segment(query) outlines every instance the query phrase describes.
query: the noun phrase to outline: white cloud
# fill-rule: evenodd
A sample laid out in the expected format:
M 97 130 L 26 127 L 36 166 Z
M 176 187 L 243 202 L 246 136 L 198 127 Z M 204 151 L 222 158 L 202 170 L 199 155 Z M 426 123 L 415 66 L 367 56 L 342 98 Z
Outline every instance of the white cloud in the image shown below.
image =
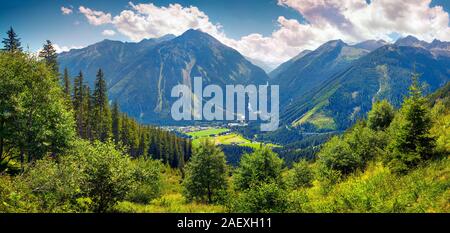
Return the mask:
M 369 4 L 364 0 L 324 0 L 320 1 L 308 0 L 278 0 L 278 4 L 290 7 L 301 13 L 304 17 L 313 27 L 322 28 L 327 25 L 330 25 L 352 41 L 358 41 L 369 38 L 380 39 L 389 39 L 388 35 L 394 32 L 404 36 L 409 35 L 413 35 L 423 40 L 430 41 L 436 38 L 443 40 L 450 40 L 449 15 L 440 6 L 430 7 L 431 0 L 413 0 L 403 1 L 381 0 L 372 0 Z
M 84 47 L 82 46 L 61 46 L 57 44 L 53 44 L 53 46 L 58 54 L 59 53 L 70 51 L 72 49 L 79 49 Z
M 134 41 L 139 41 L 145 38 L 159 37 L 168 34 L 179 35 L 190 28 L 199 29 L 210 34 L 225 44 L 236 49 L 245 56 L 253 59 L 262 61 L 273 67 L 289 59 L 305 49 L 312 49 L 329 40 L 338 39 L 351 43 L 369 39 L 382 39 L 390 41 L 389 35 L 395 32 L 403 36 L 413 35 L 423 40 L 429 41 L 435 38 L 442 40 L 450 40 L 449 15 L 440 6 L 430 7 L 431 0 L 413 0 L 407 1 L 373 0 L 369 3 L 364 0 L 277 0 L 280 6 L 293 8 L 306 19 L 307 23 L 301 23 L 294 19 L 288 19 L 280 15 L 277 20 L 278 28 L 269 36 L 264 36 L 258 33 L 254 33 L 238 39 L 232 39 L 227 37 L 221 25 L 217 23 L 212 23 L 207 14 L 194 6 L 184 7 L 178 4 L 171 4 L 165 7 L 158 7 L 151 3 L 147 4 L 134 4 L 130 2 L 130 9 L 124 10 L 118 15 L 112 17 L 111 14 L 80 7 L 80 12 L 84 14 L 92 25 L 98 25 L 110 23 L 114 26 L 116 30 Z
M 125 10 L 113 18 L 113 23 L 119 32 L 127 36 L 134 41 L 138 41 L 147 38 L 159 37 L 168 34 L 178 35 L 191 28 L 200 29 L 215 36 L 221 35 L 220 31 L 221 27 L 220 24 L 215 24 L 211 23 L 208 16 L 197 8 L 193 6 L 187 7 L 183 7 L 179 4 L 171 4 L 166 7 L 158 7 L 151 3 L 147 4 L 137 4 L 137 6 L 130 2 L 131 10 Z
M 111 14 L 109 13 L 105 13 L 101 11 L 98 11 L 92 10 L 83 6 L 80 6 L 79 9 L 80 13 L 82 13 L 87 19 L 89 23 L 96 26 L 104 24 L 111 23 Z
M 103 36 L 113 36 L 117 33 L 113 30 L 105 29 L 107 30 L 103 30 L 102 33 Z
M 65 7 L 63 6 L 60 8 L 63 15 L 68 15 L 73 13 L 73 11 L 71 7 Z

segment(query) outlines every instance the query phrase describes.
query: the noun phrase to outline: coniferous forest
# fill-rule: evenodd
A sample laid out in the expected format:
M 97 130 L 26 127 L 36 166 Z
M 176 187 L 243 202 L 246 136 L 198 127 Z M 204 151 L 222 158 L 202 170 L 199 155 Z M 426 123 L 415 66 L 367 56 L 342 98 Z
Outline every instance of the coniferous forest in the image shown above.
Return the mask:
M 324 143 L 316 146 L 306 157 L 287 163 L 271 147 L 262 145 L 254 150 L 244 150 L 242 157 L 228 162 L 223 150 L 235 150 L 224 146 L 220 147 L 206 139 L 195 145 L 188 139 L 154 126 L 142 124 L 121 111 L 118 102 L 108 99 L 106 78 L 102 67 L 98 67 L 94 85 L 90 88 L 81 69 L 76 77 L 70 77 L 68 68 L 60 74 L 56 51 L 51 41 L 47 40 L 37 55 L 24 50 L 18 34 L 11 27 L 4 36 L 0 64 L 0 212 L 82 212 L 230 212 L 249 213 L 380 212 L 384 213 L 401 212 L 450 212 L 450 108 L 449 83 L 429 95 L 425 95 L 420 74 L 411 69 L 411 86 L 401 105 L 396 107 L 386 100 L 374 102 L 368 114 L 343 133 L 332 136 Z

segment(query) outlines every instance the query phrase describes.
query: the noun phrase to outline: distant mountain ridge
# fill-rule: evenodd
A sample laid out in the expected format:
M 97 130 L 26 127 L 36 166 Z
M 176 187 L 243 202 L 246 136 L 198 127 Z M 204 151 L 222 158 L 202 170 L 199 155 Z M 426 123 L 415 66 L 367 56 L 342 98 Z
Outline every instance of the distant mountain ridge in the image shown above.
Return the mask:
M 282 124 L 304 130 L 344 130 L 368 112 L 374 100 L 387 99 L 397 106 L 402 100 L 410 83 L 410 75 L 415 66 L 418 72 L 422 74 L 422 81 L 427 83 L 430 92 L 449 81 L 450 69 L 449 43 L 436 40 L 429 43 L 410 36 L 397 40 L 393 45 L 381 40 L 371 40 L 351 45 L 339 40 L 328 41 L 313 51 L 306 50 L 281 65 L 267 75 L 254 61 L 250 61 L 235 50 L 224 45 L 208 34 L 195 30 L 189 30 L 177 37 L 169 35 L 162 38 L 144 40 L 138 43 L 127 43 L 105 40 L 82 49 L 73 50 L 59 55 L 60 69 L 68 68 L 73 78 L 82 69 L 88 83 L 92 86 L 98 67 L 103 69 L 108 83 L 110 99 L 118 101 L 122 110 L 145 123 L 166 124 L 173 123 L 169 115 L 170 107 L 174 100 L 170 95 L 171 86 L 182 83 L 191 85 L 193 76 L 203 76 L 204 85 L 211 84 L 223 85 L 232 84 L 276 84 L 280 86 L 280 113 Z
M 421 76 L 421 82 L 427 83 L 429 91 L 433 91 L 440 87 L 450 80 L 450 60 L 447 54 L 449 50 L 448 42 L 443 42 L 435 40 L 431 43 L 421 41 L 411 36 L 399 39 L 395 44 L 385 44 L 381 41 L 371 41 L 349 46 L 340 41 L 331 41 L 326 43 L 307 55 L 285 67 L 283 72 L 271 77 L 272 81 L 280 84 L 280 92 L 285 93 L 281 116 L 283 123 L 289 126 L 298 127 L 309 130 L 342 130 L 352 125 L 358 119 L 365 116 L 374 101 L 383 99 L 387 99 L 398 107 L 407 92 L 410 81 L 411 72 L 415 69 Z M 347 45 L 347 50 L 355 52 L 355 49 L 361 49 L 366 52 L 359 53 L 352 60 L 342 59 L 343 50 Z M 370 51 L 362 48 L 375 49 Z
M 450 57 L 450 42 L 441 41 L 436 39 L 429 43 L 425 41 L 422 41 L 412 36 L 408 36 L 404 38 L 401 38 L 395 42 L 396 45 L 401 46 L 417 47 L 425 49 L 429 51 L 435 56 L 445 56 Z
M 87 81 L 91 86 L 95 78 L 95 71 L 102 67 L 109 87 L 108 91 L 111 100 L 117 100 L 123 111 L 145 123 L 168 124 L 174 123 L 170 115 L 170 106 L 176 99 L 170 97 L 172 87 L 178 84 L 192 85 L 192 78 L 198 76 L 203 77 L 204 85 L 213 84 L 222 86 L 233 84 L 266 84 L 269 78 L 264 71 L 247 60 L 237 51 L 224 45 L 210 35 L 197 30 L 189 30 L 177 37 L 166 37 L 158 39 L 145 40 L 138 43 L 126 43 L 114 41 L 103 41 L 85 48 L 64 53 L 59 56 L 60 69 L 68 68 L 73 77 L 81 70 L 85 73 Z
M 351 63 L 353 61 L 369 53 L 369 51 L 351 46 L 340 40 L 333 40 L 322 45 L 314 51 L 307 51 L 302 53 L 285 63 L 268 75 L 271 77 L 271 83 L 279 85 L 281 90 L 280 98 L 281 102 L 288 103 L 297 97 L 302 95 L 306 92 L 318 86 L 327 80 L 327 78 L 334 74 L 342 71 L 348 67 Z M 285 91 L 293 88 L 296 91 Z

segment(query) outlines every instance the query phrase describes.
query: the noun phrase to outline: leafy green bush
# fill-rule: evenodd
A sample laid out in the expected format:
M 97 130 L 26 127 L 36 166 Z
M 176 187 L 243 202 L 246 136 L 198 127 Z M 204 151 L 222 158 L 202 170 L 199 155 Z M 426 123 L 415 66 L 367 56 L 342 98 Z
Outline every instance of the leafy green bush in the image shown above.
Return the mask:
M 82 155 L 86 161 L 84 172 L 83 190 L 87 197 L 91 198 L 94 212 L 105 212 L 109 210 L 120 200 L 124 200 L 127 192 L 131 190 L 133 181 L 132 179 L 131 160 L 123 151 L 117 150 L 115 145 L 111 142 L 102 143 L 98 142 L 94 142 L 93 146 L 84 146 L 84 152 Z
M 288 175 L 288 180 L 287 182 L 289 186 L 293 189 L 295 189 L 305 187 L 309 187 L 312 185 L 313 177 L 314 179 L 314 174 L 312 169 L 309 163 L 305 160 L 301 160 L 301 161 L 297 163 L 296 162 Z
M 26 213 L 39 212 L 39 209 L 37 199 L 31 194 L 31 190 L 20 180 L 14 178 L 7 175 L 0 175 L 0 213 Z
M 26 183 L 31 192 L 37 199 L 41 210 L 47 212 L 72 212 L 77 211 L 77 204 L 75 200 L 82 195 L 81 187 L 83 179 L 83 174 L 79 171 L 79 167 L 74 159 L 70 157 L 62 157 L 59 162 L 52 158 L 48 157 L 37 161 L 34 165 L 28 168 L 24 174 L 16 179 Z
M 343 176 L 347 175 L 355 171 L 362 166 L 362 160 L 359 154 L 353 153 L 352 149 L 347 141 L 343 140 L 341 136 L 334 136 L 331 140 L 327 142 L 317 156 L 319 157 L 318 162 L 320 164 L 318 167 L 323 170 L 330 170 L 335 171 L 339 174 Z M 321 171 L 319 174 L 325 178 L 329 172 L 325 171 Z
M 395 113 L 393 106 L 386 100 L 382 100 L 384 101 L 374 103 L 372 107 L 372 109 L 368 114 L 367 123 L 369 128 L 373 130 L 384 130 L 389 126 L 392 121 L 394 117 Z
M 273 182 L 277 183 L 281 185 L 282 184 L 281 169 L 282 171 L 283 160 L 279 158 L 277 154 L 273 152 L 267 147 L 259 148 L 250 154 L 245 154 L 241 159 L 239 166 L 236 170 L 234 176 L 234 187 L 238 190 L 245 190 L 257 186 L 262 183 L 266 183 Z
M 152 200 L 161 196 L 162 182 L 162 162 L 148 159 L 142 157 L 132 161 L 132 177 L 133 181 L 132 187 L 128 194 L 126 199 L 130 201 L 143 204 L 147 204 Z
M 254 213 L 278 213 L 285 212 L 288 206 L 287 197 L 286 191 L 276 183 L 272 182 L 270 183 L 263 183 L 248 189 L 240 193 L 238 197 L 233 204 L 232 210 L 233 212 Z

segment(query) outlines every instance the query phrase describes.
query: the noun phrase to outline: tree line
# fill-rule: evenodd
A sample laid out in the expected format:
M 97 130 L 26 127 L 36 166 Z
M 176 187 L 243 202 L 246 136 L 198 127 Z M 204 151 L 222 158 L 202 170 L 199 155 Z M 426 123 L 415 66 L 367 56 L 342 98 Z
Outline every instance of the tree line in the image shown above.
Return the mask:
M 102 68 L 98 69 L 93 90 L 85 83 L 82 71 L 72 80 L 66 67 L 62 76 L 60 75 L 56 51 L 50 40 L 46 41 L 38 55 L 38 59 L 31 59 L 24 54 L 21 45 L 20 39 L 11 26 L 7 33 L 7 37 L 3 40 L 4 64 L 2 68 L 5 73 L 17 70 L 25 65 L 31 72 L 36 64 L 41 70 L 26 75 L 18 74 L 6 77 L 2 84 L 2 105 L 3 110 L 0 119 L 0 159 L 11 159 L 16 156 L 9 156 L 17 150 L 22 163 L 26 160 L 31 162 L 47 153 L 56 154 L 69 145 L 72 138 L 76 136 L 92 142 L 97 140 L 104 142 L 111 140 L 117 145 L 124 146 L 130 156 L 137 157 L 146 156 L 160 160 L 174 168 L 182 168 L 191 155 L 191 140 L 179 137 L 172 133 L 152 126 L 141 124 L 134 119 L 121 112 L 116 100 L 111 106 L 108 98 L 106 80 Z M 11 57 L 19 58 L 15 64 L 10 64 Z M 72 126 L 75 130 L 75 136 L 71 130 Z M 5 155 L 4 151 L 8 149 L 8 156 Z M 44 130 L 43 126 L 48 127 L 47 131 Z M 44 69 L 45 65 L 49 69 Z

